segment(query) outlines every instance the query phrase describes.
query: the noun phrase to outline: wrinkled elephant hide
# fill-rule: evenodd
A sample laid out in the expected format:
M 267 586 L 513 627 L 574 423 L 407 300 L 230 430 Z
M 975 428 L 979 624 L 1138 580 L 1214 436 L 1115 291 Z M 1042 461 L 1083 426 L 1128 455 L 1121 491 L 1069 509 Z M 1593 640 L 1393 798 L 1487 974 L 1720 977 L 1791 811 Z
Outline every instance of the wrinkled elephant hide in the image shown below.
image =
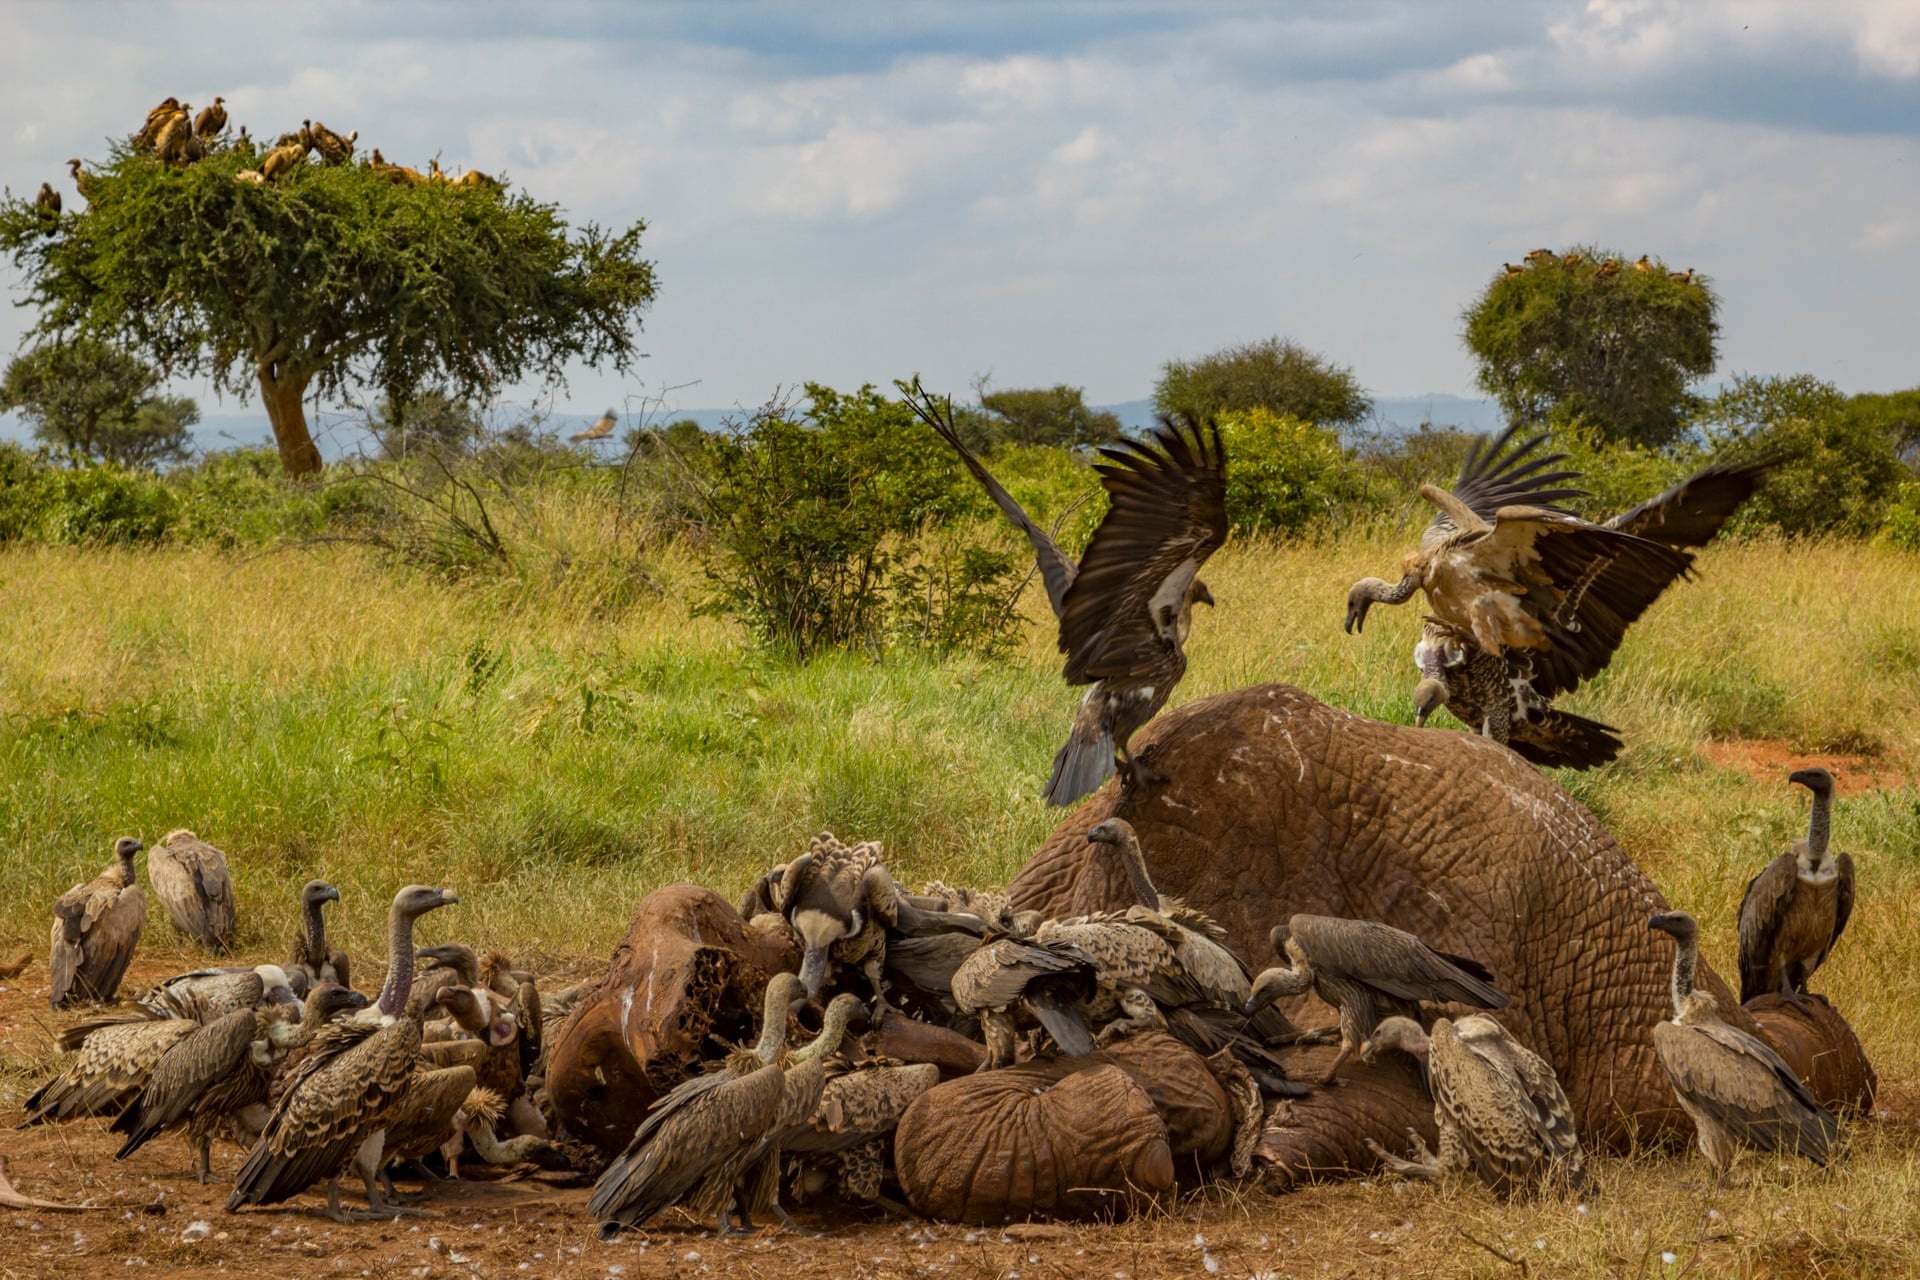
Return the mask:
M 1087 1218 L 1123 1216 L 1138 1199 L 1173 1191 L 1176 1170 L 1165 1127 L 1147 1093 L 1116 1065 L 1104 1064 L 1076 1071 L 1070 1062 L 1063 1078 L 1050 1080 L 1051 1070 L 1022 1066 L 975 1074 L 939 1085 L 913 1101 L 895 1133 L 895 1165 L 911 1207 L 926 1217 L 988 1225 L 1035 1216 Z
M 653 1100 L 687 1077 L 715 1048 L 709 1035 L 736 1042 L 751 1037 L 766 983 L 774 972 L 798 970 L 799 954 L 785 933 L 751 929 L 725 900 L 699 885 L 675 884 L 658 889 L 641 901 L 600 985 L 582 996 L 554 1040 L 545 1085 L 556 1117 L 571 1134 L 613 1154 L 623 1149 Z
M 1373 1065 L 1352 1057 L 1340 1067 L 1340 1086 L 1315 1089 L 1305 1097 L 1278 1100 L 1270 1109 L 1255 1155 L 1265 1188 L 1278 1194 L 1309 1182 L 1369 1174 L 1380 1164 L 1363 1143 L 1370 1138 L 1392 1153 L 1404 1156 L 1412 1149 L 1408 1129 L 1417 1130 L 1432 1150 L 1438 1140 L 1433 1104 L 1422 1081 L 1418 1065 L 1404 1054 L 1382 1054 Z M 1288 1046 L 1277 1050 L 1293 1080 L 1318 1080 L 1332 1062 L 1338 1046 Z
M 1769 993 L 1747 1003 L 1745 1009 L 1759 1025 L 1761 1035 L 1776 1049 L 1815 1095 L 1838 1109 L 1872 1110 L 1878 1080 L 1850 1025 L 1822 995 L 1809 996 L 1803 1009 Z
M 1505 748 L 1476 735 L 1379 723 L 1326 705 L 1291 687 L 1269 684 L 1190 703 L 1148 725 L 1134 740 L 1135 751 L 1166 779 L 1137 787 L 1116 777 L 1058 828 L 1012 884 L 1015 907 L 1053 915 L 1121 905 L 1125 882 L 1108 847 L 1088 844 L 1083 833 L 1111 815 L 1135 826 L 1158 890 L 1207 911 L 1227 929 L 1231 945 L 1258 968 L 1270 963 L 1267 930 L 1296 911 L 1376 920 L 1413 932 L 1438 949 L 1470 956 L 1489 966 L 1514 1003 L 1497 1017 L 1556 1068 L 1589 1144 L 1624 1146 L 1634 1135 L 1691 1133 L 1653 1054 L 1650 1028 L 1670 1016 L 1671 941 L 1646 929 L 1646 919 L 1668 904 L 1597 820 L 1545 775 Z M 1353 1086 L 1293 1102 L 1286 1111 L 1321 1136 L 1266 1143 L 1270 1154 L 1314 1168 L 1372 1168 L 1363 1141 L 1391 1114 L 1389 1150 L 1404 1148 L 1404 1106 Z M 1852 1088 L 1871 1076 L 1857 1042 L 1834 1025 L 1807 1023 L 1803 1057 L 1822 1061 L 1812 1087 L 1829 1105 L 1858 1105 L 1862 1097 L 1821 1091 Z M 1701 979 L 1736 1025 L 1763 1032 L 1777 1029 L 1743 1014 L 1719 978 L 1702 966 Z M 1300 1026 L 1326 1025 L 1331 1015 L 1308 996 L 1287 1009 Z M 1364 1078 L 1352 1061 L 1341 1074 Z

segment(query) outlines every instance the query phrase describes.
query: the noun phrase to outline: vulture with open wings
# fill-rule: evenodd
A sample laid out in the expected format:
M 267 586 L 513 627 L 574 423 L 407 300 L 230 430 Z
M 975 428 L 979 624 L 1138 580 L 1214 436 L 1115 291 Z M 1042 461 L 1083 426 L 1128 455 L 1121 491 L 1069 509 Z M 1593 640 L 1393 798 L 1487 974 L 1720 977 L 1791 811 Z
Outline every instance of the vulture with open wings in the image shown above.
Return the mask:
M 950 408 L 910 393 L 907 399 L 919 416 L 948 442 L 1006 517 L 1030 539 L 1059 627 L 1059 648 L 1067 657 L 1064 675 L 1070 685 L 1090 684 L 1067 742 L 1057 753 L 1045 794 L 1049 805 L 1068 806 L 1094 790 L 1114 772 L 1116 754 L 1136 783 L 1151 773 L 1126 750 L 1131 734 L 1161 710 L 1186 668 L 1184 645 L 1194 602 L 1214 603 L 1197 571 L 1226 538 L 1226 457 L 1216 426 L 1162 418 L 1146 441 L 1127 440 L 1098 450 L 1105 461 L 1095 466 L 1111 503 L 1077 567 L 991 475 L 957 435 Z

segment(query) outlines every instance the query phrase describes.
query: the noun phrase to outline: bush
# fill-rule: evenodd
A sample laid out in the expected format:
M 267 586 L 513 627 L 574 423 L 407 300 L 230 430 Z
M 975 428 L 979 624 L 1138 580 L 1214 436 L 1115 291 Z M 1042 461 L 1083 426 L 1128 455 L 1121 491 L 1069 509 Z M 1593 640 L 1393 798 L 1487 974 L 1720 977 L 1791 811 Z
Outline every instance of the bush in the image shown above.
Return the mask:
M 1293 416 L 1257 409 L 1222 414 L 1218 421 L 1228 460 L 1227 504 L 1230 523 L 1236 531 L 1294 536 L 1341 515 L 1374 510 L 1388 500 L 1387 487 L 1366 471 L 1333 431 Z
M 979 386 L 980 408 L 958 410 L 955 424 L 967 445 L 980 453 L 1002 444 L 1071 448 L 1109 442 L 1120 438 L 1123 433 L 1119 418 L 1111 412 L 1094 410 L 1085 404 L 1083 388 L 1058 385 L 1048 388 L 1015 389 L 993 392 Z
M 32 539 L 41 536 L 44 517 L 51 498 L 50 470 L 43 460 L 13 442 L 0 442 L 0 544 Z
M 1679 447 L 1663 451 L 1628 442 L 1609 440 L 1601 431 L 1582 422 L 1557 426 L 1552 432 L 1551 449 L 1570 455 L 1562 467 L 1582 473 L 1574 487 L 1587 490 L 1591 496 L 1559 504 L 1597 521 L 1608 519 L 1667 489 L 1704 464 L 1698 450 Z
M 155 478 L 107 465 L 52 471 L 50 500 L 46 513 L 45 533 L 51 541 L 81 545 L 127 545 L 154 544 L 163 540 L 178 514 L 177 501 L 167 487 Z
M 1876 538 L 1882 544 L 1908 551 L 1920 552 L 1920 481 L 1906 481 L 1900 485 L 1894 500 L 1887 506 L 1882 524 Z
M 1885 416 L 1856 407 L 1832 385 L 1807 375 L 1761 378 L 1742 375 L 1715 397 L 1702 404 L 1695 418 L 1716 458 L 1741 459 L 1776 456 L 1783 462 L 1736 519 L 1735 528 L 1771 527 L 1791 535 L 1868 537 L 1880 527 L 1886 506 L 1909 473 L 1896 454 L 1896 442 Z
M 170 528 L 170 536 L 184 542 L 210 544 L 224 549 L 265 544 L 283 538 L 319 536 L 325 532 L 331 515 L 350 505 L 351 494 L 338 485 L 316 486 L 286 480 L 277 451 L 267 446 L 209 453 L 197 465 L 172 472 L 167 479 L 179 496 L 178 518 Z
M 1168 361 L 1152 395 L 1157 411 L 1166 414 L 1184 414 L 1197 420 L 1229 412 L 1262 409 L 1276 415 L 1293 415 L 1314 423 L 1335 427 L 1359 423 L 1373 407 L 1351 371 L 1291 341 L 1276 337 L 1219 351 L 1191 362 Z

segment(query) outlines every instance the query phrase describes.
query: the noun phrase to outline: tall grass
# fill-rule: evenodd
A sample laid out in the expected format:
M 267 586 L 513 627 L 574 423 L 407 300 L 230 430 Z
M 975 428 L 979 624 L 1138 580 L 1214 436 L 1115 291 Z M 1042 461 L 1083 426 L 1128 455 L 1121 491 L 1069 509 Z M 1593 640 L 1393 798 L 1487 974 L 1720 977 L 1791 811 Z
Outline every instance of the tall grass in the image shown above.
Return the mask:
M 691 607 L 706 592 L 697 570 L 673 550 L 589 555 L 594 532 L 554 515 L 555 553 L 508 579 L 452 587 L 346 546 L 244 558 L 200 550 L 126 551 L 16 548 L 0 563 L 0 939 L 42 939 L 51 898 L 105 864 L 113 837 L 189 826 L 229 851 L 237 878 L 243 947 L 282 946 L 298 883 L 317 874 L 342 887 L 340 929 L 351 945 L 371 949 L 388 895 L 406 880 L 456 885 L 462 908 L 426 922 L 427 932 L 576 955 L 605 953 L 644 892 L 671 879 L 697 879 L 730 895 L 817 830 L 884 840 L 898 875 L 1004 882 L 1054 825 L 1037 796 L 1078 694 L 1061 686 L 1044 601 L 1030 593 L 1028 640 L 1007 660 L 832 657 L 798 668 L 764 660 L 736 629 Z M 1714 768 L 1698 749 L 1710 737 L 1757 736 L 1870 757 L 1892 787 L 1841 801 L 1836 839 L 1860 859 L 1862 895 L 1849 935 L 1818 983 L 1848 1011 L 1884 1072 L 1915 1075 L 1920 1002 L 1908 980 L 1920 958 L 1920 797 L 1913 709 L 1920 701 L 1920 594 L 1911 590 L 1914 556 L 1856 545 L 1749 542 L 1708 551 L 1698 581 L 1673 590 L 1633 633 L 1614 667 L 1566 705 L 1618 725 L 1631 746 L 1612 768 L 1560 779 L 1609 825 L 1676 903 L 1701 914 L 1714 960 L 1730 968 L 1735 914 L 1745 881 L 1800 829 L 1806 802 L 1784 783 Z M 1416 608 L 1375 610 L 1363 637 L 1340 634 L 1344 589 L 1358 575 L 1391 570 L 1405 535 L 1360 530 L 1325 545 L 1235 543 L 1205 573 L 1220 607 L 1198 618 L 1182 700 L 1261 681 L 1286 681 L 1367 715 L 1408 721 Z

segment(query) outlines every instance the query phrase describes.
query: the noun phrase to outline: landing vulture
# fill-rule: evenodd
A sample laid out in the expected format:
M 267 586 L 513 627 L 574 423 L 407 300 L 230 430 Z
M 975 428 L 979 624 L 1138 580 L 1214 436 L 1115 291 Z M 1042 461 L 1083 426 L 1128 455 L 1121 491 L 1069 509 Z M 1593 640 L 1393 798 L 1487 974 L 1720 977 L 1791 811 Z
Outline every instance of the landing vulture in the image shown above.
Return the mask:
M 613 409 L 609 408 L 592 426 L 569 437 L 570 441 L 575 443 L 610 438 L 617 425 L 617 417 Z
M 211 951 L 225 951 L 230 947 L 235 925 L 233 885 L 224 853 L 186 829 L 172 831 L 148 854 L 148 875 L 155 897 L 160 901 L 172 926 Z
M 1068 806 L 1097 788 L 1114 770 L 1116 752 L 1136 785 L 1152 776 L 1126 749 L 1132 733 L 1161 710 L 1186 668 L 1184 645 L 1194 602 L 1214 603 L 1198 570 L 1227 537 L 1226 457 L 1216 426 L 1163 418 L 1147 439 L 1100 447 L 1104 461 L 1095 467 L 1111 504 L 1077 567 L 999 485 L 958 437 L 949 406 L 943 415 L 929 398 L 908 396 L 917 414 L 945 438 L 1008 519 L 1029 537 L 1059 625 L 1059 649 L 1066 657 L 1064 676 L 1069 685 L 1089 684 L 1069 739 L 1056 756 L 1045 794 L 1049 805 Z
M 112 999 L 133 955 L 145 922 L 145 897 L 136 880 L 135 856 L 145 847 L 139 840 L 124 836 L 115 843 L 115 864 L 89 883 L 72 887 L 56 901 L 51 932 L 49 964 L 53 981 L 48 1002 L 56 1009 L 78 1000 L 106 1001 Z
M 1789 781 L 1807 787 L 1813 795 L 1808 834 L 1770 864 L 1748 884 L 1739 915 L 1739 961 L 1742 1002 L 1773 991 L 1793 1003 L 1803 1004 L 1808 979 L 1824 961 L 1846 927 L 1855 900 L 1854 862 L 1847 853 L 1830 853 L 1833 778 L 1825 768 L 1814 768 L 1793 772 Z

